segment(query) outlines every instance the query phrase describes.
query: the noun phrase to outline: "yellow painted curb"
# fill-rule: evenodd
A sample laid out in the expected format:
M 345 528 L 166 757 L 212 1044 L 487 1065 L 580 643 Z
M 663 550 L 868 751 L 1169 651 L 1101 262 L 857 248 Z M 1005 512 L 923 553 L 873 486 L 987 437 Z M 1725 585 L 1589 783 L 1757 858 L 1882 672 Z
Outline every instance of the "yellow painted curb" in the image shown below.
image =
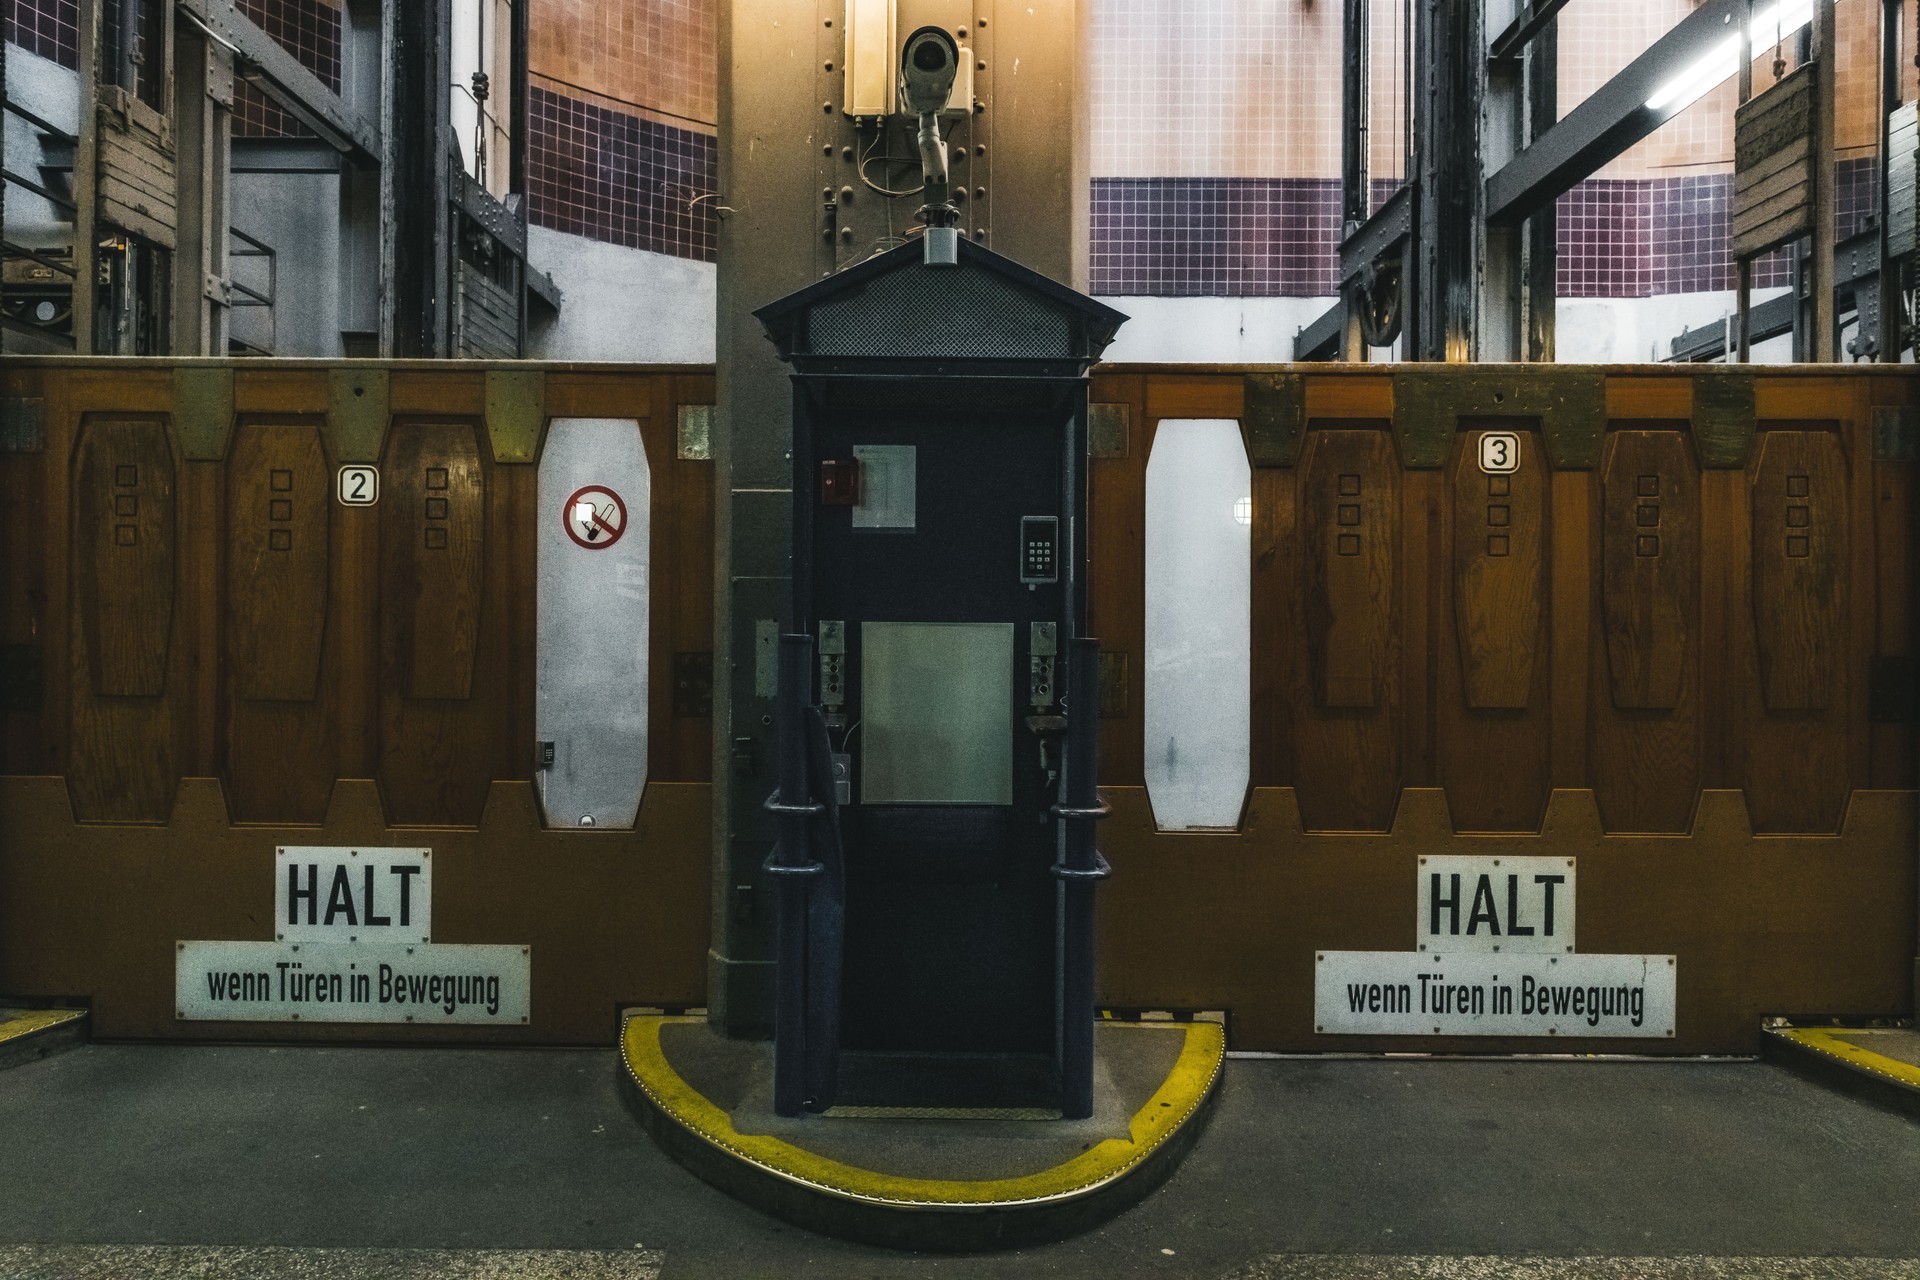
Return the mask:
M 770 1136 L 738 1134 L 727 1113 L 685 1082 L 667 1061 L 659 1040 L 663 1025 L 705 1021 L 697 1016 L 636 1015 L 627 1019 L 622 1036 L 623 1060 L 635 1083 L 658 1109 L 701 1139 L 773 1175 L 860 1202 L 960 1209 L 1009 1206 L 1072 1198 L 1122 1177 L 1180 1129 L 1209 1096 L 1225 1061 L 1224 1028 L 1212 1023 L 1101 1024 L 1141 1032 L 1181 1029 L 1186 1035 L 1181 1053 L 1167 1079 L 1129 1121 L 1129 1140 L 1107 1139 L 1061 1165 L 1037 1173 L 999 1180 L 936 1180 L 891 1175 L 844 1164 Z
M 1913 1089 L 1920 1090 L 1920 1068 L 1870 1051 L 1841 1038 L 1849 1033 L 1847 1029 L 1779 1028 L 1773 1034 L 1858 1069 Z
M 54 1009 L 50 1010 L 22 1010 L 0 1019 L 0 1043 L 86 1017 L 85 1010 Z

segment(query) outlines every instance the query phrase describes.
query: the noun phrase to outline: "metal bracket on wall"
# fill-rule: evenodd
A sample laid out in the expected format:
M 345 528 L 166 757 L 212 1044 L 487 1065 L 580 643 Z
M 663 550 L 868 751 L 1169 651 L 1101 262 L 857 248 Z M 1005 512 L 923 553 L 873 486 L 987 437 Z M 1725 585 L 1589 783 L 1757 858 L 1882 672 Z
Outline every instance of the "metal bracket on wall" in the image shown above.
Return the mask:
M 222 461 L 226 456 L 234 422 L 234 373 L 227 367 L 182 366 L 172 370 L 173 423 L 180 438 L 184 457 L 191 461 Z
M 382 453 L 390 415 L 390 379 L 388 369 L 351 365 L 329 370 L 329 403 L 327 430 L 329 448 L 336 463 L 377 462 Z
M 1590 470 L 1598 464 L 1606 424 L 1605 381 L 1601 373 L 1530 366 L 1523 372 L 1489 373 L 1451 369 L 1395 373 L 1394 378 L 1394 432 L 1403 465 L 1409 469 L 1438 469 L 1446 464 L 1460 418 L 1505 417 L 1537 419 L 1550 465 L 1557 470 Z
M 1251 463 L 1257 467 L 1292 467 L 1298 458 L 1305 421 L 1304 400 L 1304 380 L 1301 375 L 1288 373 L 1250 373 L 1244 379 L 1244 420 Z
M 0 403 L 0 453 L 34 453 L 43 450 L 45 439 L 45 401 L 39 397 L 10 397 Z
M 503 464 L 531 464 L 537 455 L 541 433 L 545 425 L 545 373 L 539 370 L 513 370 L 491 369 L 485 374 L 485 420 L 495 462 Z
M 1873 459 L 1877 462 L 1920 462 L 1920 407 L 1907 406 L 1883 407 L 1875 407 L 1873 414 Z
M 678 407 L 676 454 L 680 460 L 709 461 L 712 457 L 711 441 L 714 405 L 683 404 Z
M 1756 435 L 1755 385 L 1752 373 L 1738 370 L 1716 370 L 1697 373 L 1693 378 L 1693 403 L 1691 429 L 1701 466 L 1706 469 L 1743 469 L 1751 457 Z
M 1089 406 L 1089 453 L 1093 459 L 1122 459 L 1128 457 L 1131 420 L 1131 405 L 1124 403 L 1096 403 Z

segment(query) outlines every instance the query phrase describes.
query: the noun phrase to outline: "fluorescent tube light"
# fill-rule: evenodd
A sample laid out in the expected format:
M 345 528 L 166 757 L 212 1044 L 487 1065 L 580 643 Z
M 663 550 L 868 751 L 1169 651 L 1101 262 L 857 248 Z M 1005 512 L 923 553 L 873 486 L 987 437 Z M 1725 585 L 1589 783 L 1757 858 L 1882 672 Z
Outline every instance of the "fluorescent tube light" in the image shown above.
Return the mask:
M 1812 21 L 1814 0 L 1783 0 L 1757 13 L 1744 42 L 1738 34 L 1729 37 L 1678 75 L 1661 86 L 1646 103 L 1647 108 L 1676 114 L 1738 72 L 1744 43 L 1751 49 L 1778 44 Z

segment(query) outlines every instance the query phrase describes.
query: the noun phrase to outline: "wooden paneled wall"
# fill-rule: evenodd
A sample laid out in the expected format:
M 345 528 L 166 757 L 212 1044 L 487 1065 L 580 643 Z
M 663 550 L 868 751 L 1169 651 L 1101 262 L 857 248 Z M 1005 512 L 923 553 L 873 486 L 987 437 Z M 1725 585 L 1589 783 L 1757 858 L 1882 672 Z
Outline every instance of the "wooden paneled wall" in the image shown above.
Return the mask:
M 1101 781 L 1116 811 L 1100 838 L 1116 874 L 1101 890 L 1101 999 L 1119 1007 L 1228 1009 L 1241 1048 L 1534 1048 L 1532 1043 L 1328 1040 L 1311 1029 L 1314 948 L 1411 949 L 1415 858 L 1442 852 L 1562 853 L 1581 857 L 1580 949 L 1677 954 L 1682 1052 L 1748 1052 L 1762 1014 L 1907 1013 L 1915 942 L 1915 483 L 1920 395 L 1905 370 L 1360 368 L 1102 369 L 1094 379 L 1091 602 L 1104 652 Z M 709 372 L 596 366 L 23 361 L 8 364 L 0 468 L 0 636 L 7 664 L 0 732 L 0 991 L 90 998 L 101 1035 L 287 1038 L 289 1028 L 177 1023 L 171 1013 L 173 940 L 259 936 L 274 843 L 432 843 L 438 852 L 436 937 L 534 945 L 534 1024 L 506 1039 L 604 1042 L 617 1003 L 701 1004 L 708 923 L 710 722 L 684 688 L 712 643 L 712 468 L 675 448 L 679 406 L 711 402 Z M 649 785 L 636 832 L 545 831 L 532 795 L 536 484 L 541 423 L 565 415 L 639 420 L 653 481 Z M 1158 832 L 1143 777 L 1145 469 L 1162 418 L 1236 418 L 1253 463 L 1251 796 L 1234 832 Z M 371 510 L 334 502 L 333 469 L 347 461 L 378 462 L 386 492 Z M 1488 429 L 1517 433 L 1525 463 L 1508 478 L 1483 473 L 1476 444 Z M 363 1029 L 314 1027 L 300 1037 L 366 1039 Z
M 1611 882 L 1582 870 L 1582 948 L 1679 954 L 1684 1048 L 1728 1052 L 1750 1049 L 1763 1013 L 1905 1012 L 1915 950 L 1914 659 L 1916 379 L 1903 370 L 1359 368 L 1108 370 L 1095 374 L 1093 398 L 1108 441 L 1124 420 L 1124 444 L 1095 458 L 1091 475 L 1092 629 L 1128 685 L 1103 699 L 1101 779 L 1117 810 L 1101 837 L 1116 874 L 1102 893 L 1103 991 L 1121 1006 L 1233 1009 L 1242 1046 L 1297 1049 L 1370 1047 L 1312 1034 L 1313 948 L 1412 949 L 1415 856 L 1451 852 L 1587 852 L 1625 877 Z M 1176 418 L 1237 418 L 1253 464 L 1251 798 L 1236 832 L 1158 832 L 1142 768 L 1144 477 L 1158 422 Z M 1512 476 L 1483 473 L 1477 441 L 1488 430 L 1517 433 L 1524 463 Z
M 674 702 L 675 657 L 712 649 L 712 463 L 679 455 L 679 406 L 712 403 L 708 370 L 430 364 L 19 360 L 4 373 L 9 428 L 0 457 L 0 632 L 9 664 L 0 771 L 0 991 L 89 996 L 103 1035 L 250 1034 L 172 1020 L 171 998 L 154 985 L 176 938 L 262 937 L 274 844 L 419 843 L 466 851 L 470 874 L 445 867 L 435 924 L 448 941 L 548 942 L 535 968 L 533 1041 L 608 1040 L 617 1002 L 700 1003 L 707 930 L 709 719 Z M 546 421 L 572 416 L 637 420 L 652 474 L 649 786 L 636 832 L 547 832 L 533 802 L 537 461 Z M 102 848 L 139 863 L 158 853 L 178 857 L 177 876 L 130 897 Z M 378 464 L 382 493 L 372 508 L 337 503 L 334 470 L 349 461 Z M 196 924 L 193 903 L 232 905 L 236 920 Z M 512 911 L 488 895 L 512 883 Z

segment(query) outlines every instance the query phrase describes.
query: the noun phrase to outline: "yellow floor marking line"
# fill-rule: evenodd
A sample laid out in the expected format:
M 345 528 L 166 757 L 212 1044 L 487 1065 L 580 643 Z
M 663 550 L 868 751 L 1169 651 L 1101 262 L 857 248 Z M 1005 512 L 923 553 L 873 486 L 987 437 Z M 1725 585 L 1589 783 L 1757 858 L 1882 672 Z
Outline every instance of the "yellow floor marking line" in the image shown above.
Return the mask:
M 1850 1033 L 1845 1029 L 1781 1028 L 1774 1034 L 1868 1072 L 1891 1080 L 1909 1088 L 1920 1089 L 1920 1068 L 1873 1052 L 1840 1038 Z
M 18 1010 L 0 1018 L 0 1042 L 11 1040 L 54 1026 L 77 1020 L 86 1016 L 83 1010 L 54 1009 L 50 1010 Z
M 661 1027 L 669 1023 L 703 1022 L 701 1017 L 629 1017 L 623 1032 L 623 1058 L 635 1082 L 658 1108 L 700 1138 L 777 1176 L 860 1201 L 954 1208 L 1005 1206 L 1072 1197 L 1117 1178 L 1142 1161 L 1184 1123 L 1206 1099 L 1225 1061 L 1223 1027 L 1208 1023 L 1175 1024 L 1186 1033 L 1182 1051 L 1167 1079 L 1129 1121 L 1130 1139 L 1107 1139 L 1055 1168 L 1014 1178 L 993 1180 L 944 1180 L 911 1178 L 850 1166 L 769 1136 L 739 1134 L 726 1113 L 681 1078 L 666 1059 L 660 1040 Z M 1166 1033 L 1168 1025 L 1140 1026 L 1138 1031 Z

